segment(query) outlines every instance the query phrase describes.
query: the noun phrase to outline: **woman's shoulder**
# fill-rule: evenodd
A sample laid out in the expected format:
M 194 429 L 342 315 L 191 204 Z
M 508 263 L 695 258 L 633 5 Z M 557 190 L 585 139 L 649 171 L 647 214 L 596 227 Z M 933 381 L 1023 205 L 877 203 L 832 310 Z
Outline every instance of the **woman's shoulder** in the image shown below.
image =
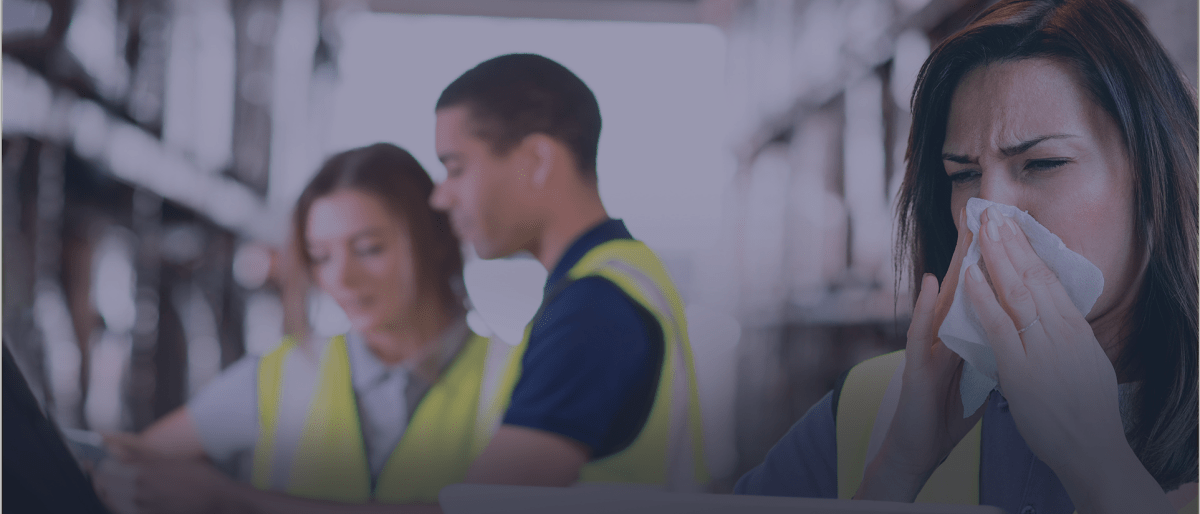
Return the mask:
M 904 350 L 899 350 L 874 357 L 858 363 L 845 372 L 838 378 L 832 399 L 833 409 L 836 414 L 841 406 L 843 398 L 849 398 L 854 402 L 864 402 L 869 405 L 877 405 L 876 401 L 882 401 L 883 396 L 894 376 L 904 361 Z
M 258 355 L 248 354 L 242 357 L 224 369 L 221 373 L 206 384 L 201 389 L 189 402 L 189 406 L 194 415 L 200 406 L 211 404 L 217 405 L 222 402 L 221 398 L 227 397 L 231 394 L 240 395 L 247 391 L 251 391 L 256 387 L 258 365 L 262 357 Z

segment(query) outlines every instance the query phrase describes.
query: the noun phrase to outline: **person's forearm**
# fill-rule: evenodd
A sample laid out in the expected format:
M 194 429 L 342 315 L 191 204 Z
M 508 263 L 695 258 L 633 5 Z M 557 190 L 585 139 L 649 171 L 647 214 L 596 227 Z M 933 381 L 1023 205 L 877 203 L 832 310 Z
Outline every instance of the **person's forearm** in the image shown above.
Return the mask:
M 906 469 L 889 458 L 890 453 L 887 448 L 882 448 L 879 454 L 866 467 L 862 481 L 853 498 L 861 500 L 893 501 L 898 502 L 913 502 L 933 471 L 922 474 L 918 474 L 910 469 Z
M 195 424 L 187 407 L 183 406 L 178 408 L 157 421 L 138 435 L 138 439 L 144 447 L 159 456 L 177 458 L 199 458 L 207 456 L 201 443 L 199 434 L 196 429 Z
M 1081 452 L 1071 463 L 1069 469 L 1055 470 L 1079 514 L 1101 514 L 1134 512 L 1167 514 L 1175 512 L 1166 494 L 1137 458 L 1123 439 L 1116 448 L 1109 446 L 1104 451 Z
M 222 492 L 221 513 L 226 514 L 316 514 L 347 513 L 356 514 L 441 514 L 441 508 L 435 504 L 406 504 L 398 505 L 375 503 L 353 504 L 310 499 L 257 489 L 244 484 L 231 484 L 229 488 Z

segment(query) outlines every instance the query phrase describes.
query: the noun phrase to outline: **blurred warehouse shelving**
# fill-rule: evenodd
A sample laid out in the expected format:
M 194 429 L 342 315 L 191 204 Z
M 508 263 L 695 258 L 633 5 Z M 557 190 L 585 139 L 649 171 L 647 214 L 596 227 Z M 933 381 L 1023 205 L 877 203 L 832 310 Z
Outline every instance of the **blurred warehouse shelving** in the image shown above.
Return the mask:
M 256 249 L 249 241 L 283 245 L 280 213 L 268 192 L 273 160 L 290 164 L 291 155 L 272 155 L 276 140 L 297 135 L 277 126 L 295 121 L 281 114 L 295 98 L 273 93 L 278 81 L 303 82 L 301 103 L 320 106 L 321 86 L 331 76 L 334 29 L 322 30 L 322 3 L 269 1 L 179 2 L 165 0 L 5 0 L 3 45 L 4 115 L 4 331 L 25 371 L 58 419 L 65 425 L 108 430 L 138 430 L 174 407 L 246 350 L 246 313 L 291 314 L 274 334 L 304 326 L 304 305 L 288 305 L 286 291 L 303 290 L 278 271 L 287 263 L 258 260 L 259 275 L 275 267 L 275 280 L 246 281 L 247 273 L 235 274 L 235 261 Z M 264 296 L 278 308 L 253 310 Z M 289 33 L 284 27 L 310 27 L 306 34 Z M 311 45 L 289 45 L 308 35 Z

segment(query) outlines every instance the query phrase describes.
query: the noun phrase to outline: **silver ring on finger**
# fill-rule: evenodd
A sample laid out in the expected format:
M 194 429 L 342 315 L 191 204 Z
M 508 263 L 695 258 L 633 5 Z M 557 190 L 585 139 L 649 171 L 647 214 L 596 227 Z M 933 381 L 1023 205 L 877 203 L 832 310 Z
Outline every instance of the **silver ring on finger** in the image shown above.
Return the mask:
M 1022 334 L 1028 330 L 1034 325 L 1040 321 L 1040 314 L 1031 322 L 1023 328 L 1022 328 L 1017 331 L 1018 335 Z

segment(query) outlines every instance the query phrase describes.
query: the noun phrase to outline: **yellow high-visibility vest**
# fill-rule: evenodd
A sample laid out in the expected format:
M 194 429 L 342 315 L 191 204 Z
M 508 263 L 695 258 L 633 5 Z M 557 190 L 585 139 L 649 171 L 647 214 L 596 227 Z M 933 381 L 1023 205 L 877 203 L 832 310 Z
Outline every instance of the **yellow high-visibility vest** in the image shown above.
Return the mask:
M 656 395 L 649 415 L 641 431 L 631 444 L 620 452 L 588 463 L 580 472 L 580 482 L 633 483 L 658 486 L 675 491 L 699 491 L 708 483 L 709 477 L 704 453 L 703 428 L 692 350 L 688 338 L 684 306 L 665 268 L 654 252 L 641 242 L 629 239 L 616 239 L 599 245 L 587 252 L 567 273 L 567 279 L 574 280 L 589 276 L 600 276 L 612 282 L 653 316 L 661 328 L 664 350 Z M 507 379 L 515 382 L 520 373 L 519 365 Z M 531 323 L 526 329 L 523 345 L 527 344 L 532 327 Z
M 523 342 L 514 349 L 502 342 L 474 336 L 420 402 L 400 442 L 379 475 L 376 490 L 372 490 L 343 337 L 331 338 L 318 359 L 290 340 L 263 358 L 259 368 L 260 437 L 254 452 L 253 484 L 258 488 L 277 490 L 300 496 L 345 502 L 434 503 L 442 486 L 461 482 L 469 467 L 490 440 L 511 399 L 511 393 L 521 374 L 521 361 L 533 323 L 528 324 Z M 653 315 L 661 327 L 665 347 L 654 404 L 640 433 L 628 447 L 613 455 L 586 464 L 580 473 L 580 481 L 648 484 L 676 490 L 698 490 L 709 481 L 704 455 L 701 412 L 683 305 L 659 259 L 644 244 L 631 240 L 614 240 L 591 249 L 567 274 L 571 280 L 598 275 L 611 281 Z M 305 388 L 304 377 L 316 377 L 314 383 Z M 320 364 L 305 368 L 306 360 Z
M 904 356 L 903 350 L 868 360 L 852 368 L 845 381 L 839 397 L 836 422 L 838 496 L 844 499 L 852 498 L 862 481 L 872 429 L 888 385 Z M 947 458 L 933 473 L 916 498 L 917 503 L 979 504 L 979 468 L 981 423 L 977 423 L 951 452 Z
M 889 383 L 904 358 L 904 351 L 898 351 L 867 360 L 852 368 L 845 381 L 839 397 L 836 419 L 838 497 L 844 499 L 852 498 L 862 482 L 872 430 Z M 982 418 L 967 434 L 935 470 L 918 494 L 914 502 L 971 505 L 979 505 L 981 435 Z M 1196 498 L 1177 512 L 1196 514 L 1198 506 Z
M 470 465 L 489 440 L 497 423 L 492 405 L 500 395 L 509 395 L 495 388 L 510 360 L 519 360 L 508 344 L 472 335 L 452 362 L 418 404 L 397 447 L 386 462 L 373 489 L 353 390 L 344 336 L 332 337 L 321 349 L 303 348 L 290 340 L 262 358 L 259 365 L 258 394 L 260 433 L 253 455 L 252 483 L 258 488 L 318 499 L 355 503 L 374 501 L 393 503 L 435 503 L 441 487 L 462 481 Z

